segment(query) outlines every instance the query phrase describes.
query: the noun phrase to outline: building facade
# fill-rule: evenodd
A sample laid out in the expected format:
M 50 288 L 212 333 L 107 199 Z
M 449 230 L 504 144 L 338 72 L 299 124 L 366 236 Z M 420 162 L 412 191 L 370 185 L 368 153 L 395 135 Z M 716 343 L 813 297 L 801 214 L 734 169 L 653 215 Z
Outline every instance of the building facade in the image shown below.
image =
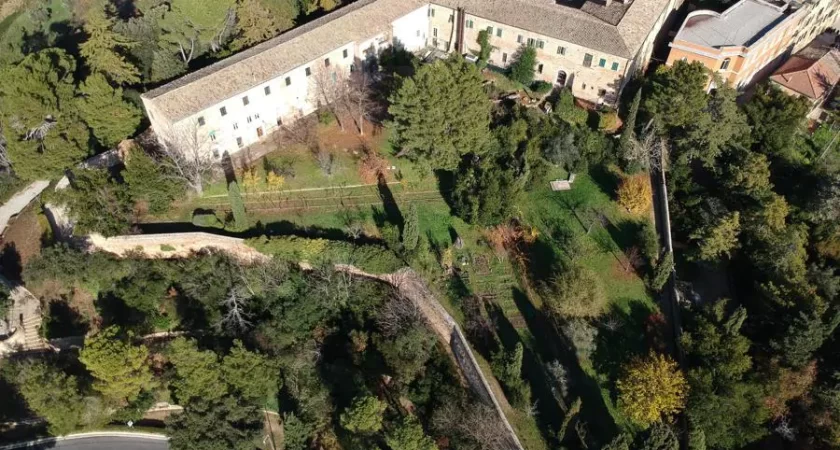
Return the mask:
M 488 30 L 493 48 L 490 64 L 503 68 L 511 64 L 522 46 L 533 46 L 537 51 L 537 78 L 571 89 L 575 96 L 594 103 L 615 104 L 625 83 L 648 64 L 655 39 L 677 0 L 586 0 L 578 7 L 564 6 L 552 0 L 365 0 L 359 0 L 332 13 L 142 95 L 143 103 L 156 135 L 164 144 L 194 151 L 208 151 L 218 156 L 237 151 L 261 140 L 281 126 L 313 112 L 319 105 L 316 79 L 345 77 L 358 68 L 355 63 L 377 55 L 384 49 L 396 44 L 413 53 L 434 47 L 452 54 L 478 52 L 477 38 L 480 30 Z
M 832 26 L 840 17 L 840 3 L 836 0 L 812 0 L 800 2 L 785 0 L 741 0 L 722 13 L 705 10 L 695 11 L 689 14 L 672 42 L 667 64 L 671 65 L 680 60 L 691 62 L 699 61 L 724 82 L 741 89 L 768 77 L 776 67 L 790 55 L 800 50 L 818 35 Z M 714 82 L 710 79 L 710 88 Z

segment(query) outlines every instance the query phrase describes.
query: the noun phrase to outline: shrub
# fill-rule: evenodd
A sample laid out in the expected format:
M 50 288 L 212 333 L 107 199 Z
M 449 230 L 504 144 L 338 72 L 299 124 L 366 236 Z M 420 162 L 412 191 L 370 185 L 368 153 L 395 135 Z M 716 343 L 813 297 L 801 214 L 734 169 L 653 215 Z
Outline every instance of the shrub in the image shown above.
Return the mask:
M 351 264 L 363 270 L 376 273 L 392 272 L 404 266 L 403 262 L 392 252 L 386 248 L 378 245 L 359 245 L 348 242 L 305 238 L 296 236 L 268 237 L 262 237 L 245 240 L 246 244 L 263 253 L 294 262 L 307 261 L 312 264 L 331 263 Z
M 532 83 L 530 87 L 531 91 L 536 94 L 540 96 L 544 95 L 548 93 L 552 90 L 552 84 L 548 82 L 541 80 L 537 80 Z
M 580 108 L 576 106 L 574 97 L 570 89 L 562 89 L 556 102 L 554 108 L 554 114 L 562 120 L 572 125 L 580 126 L 585 125 L 588 119 L 588 112 L 584 109 Z
M 165 251 L 167 252 L 177 250 L 172 245 L 166 244 L 162 244 L 160 247 L 161 251 Z
M 336 119 L 334 115 L 330 111 L 323 109 L 318 109 L 317 115 L 318 121 L 321 125 L 328 126 L 334 123 Z
M 652 189 L 650 183 L 650 179 L 648 173 L 642 173 L 634 175 L 627 176 L 622 179 L 617 190 L 618 203 L 628 211 L 635 214 L 640 214 L 649 211 L 652 205 Z
M 549 285 L 544 295 L 545 307 L 557 318 L 578 318 L 597 317 L 603 314 L 606 308 L 608 300 L 600 278 L 593 271 L 579 266 L 575 266 L 556 277 Z
M 617 112 L 613 111 L 603 111 L 598 113 L 599 121 L 599 130 L 606 131 L 613 131 L 617 128 L 618 122 L 618 116 Z
M 531 84 L 534 78 L 535 68 L 537 61 L 537 56 L 536 49 L 533 47 L 523 45 L 516 54 L 515 60 L 510 67 L 510 78 L 515 81 L 527 86 Z
M 492 46 L 490 43 L 490 36 L 489 32 L 485 29 L 480 31 L 477 38 L 477 42 L 480 46 L 480 50 L 478 54 L 478 62 L 480 69 L 486 66 L 488 62 L 490 55 L 492 51 Z
M 196 210 L 192 217 L 192 224 L 198 227 L 207 228 L 213 228 L 222 229 L 224 228 L 224 224 L 214 212 L 204 212 L 201 210 Z

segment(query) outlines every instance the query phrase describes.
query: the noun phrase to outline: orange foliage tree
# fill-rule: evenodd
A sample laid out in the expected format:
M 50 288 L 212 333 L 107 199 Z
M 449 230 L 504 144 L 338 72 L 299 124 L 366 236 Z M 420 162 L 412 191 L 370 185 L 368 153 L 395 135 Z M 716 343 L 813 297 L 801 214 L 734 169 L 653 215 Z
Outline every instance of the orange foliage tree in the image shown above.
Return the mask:
M 652 201 L 652 190 L 649 177 L 646 173 L 641 173 L 635 175 L 627 176 L 622 179 L 619 185 L 617 192 L 618 200 L 619 204 L 630 212 L 636 214 L 644 213 L 650 210 Z

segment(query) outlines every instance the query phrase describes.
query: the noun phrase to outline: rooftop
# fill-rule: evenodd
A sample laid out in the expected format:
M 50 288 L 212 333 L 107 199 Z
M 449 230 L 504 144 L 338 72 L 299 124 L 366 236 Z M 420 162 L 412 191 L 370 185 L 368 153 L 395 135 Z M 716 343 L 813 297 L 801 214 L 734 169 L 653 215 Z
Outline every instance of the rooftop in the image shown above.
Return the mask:
M 158 111 L 175 122 L 244 92 L 346 44 L 368 38 L 389 30 L 393 21 L 429 3 L 452 8 L 463 8 L 470 14 L 579 45 L 597 51 L 629 59 L 636 55 L 669 0 L 632 0 L 625 5 L 620 0 L 616 0 L 609 6 L 594 4 L 604 0 L 585 0 L 580 9 L 565 5 L 566 0 L 430 0 L 359 0 L 329 14 L 169 83 L 142 95 L 145 100 L 152 100 Z M 605 8 L 600 14 L 594 14 L 598 6 Z
M 840 51 L 834 46 L 835 34 L 826 33 L 816 39 L 805 48 L 793 56 L 771 76 L 771 80 L 813 100 L 823 98 L 824 94 L 835 86 L 840 80 Z
M 786 7 L 782 4 L 774 3 L 764 0 L 742 0 L 722 13 L 717 13 L 713 11 L 703 10 L 690 14 L 677 35 L 675 40 L 681 40 L 713 48 L 750 46 L 787 17 Z

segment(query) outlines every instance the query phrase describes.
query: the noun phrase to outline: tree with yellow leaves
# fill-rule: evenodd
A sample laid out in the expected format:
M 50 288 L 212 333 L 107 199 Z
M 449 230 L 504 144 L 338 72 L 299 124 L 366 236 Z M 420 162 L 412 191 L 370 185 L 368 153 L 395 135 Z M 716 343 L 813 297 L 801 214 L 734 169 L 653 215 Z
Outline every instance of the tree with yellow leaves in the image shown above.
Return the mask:
M 626 368 L 623 377 L 617 381 L 619 406 L 632 421 L 646 428 L 665 417 L 674 415 L 685 407 L 688 385 L 684 376 L 672 359 L 664 355 L 653 352 L 646 357 L 634 359 Z
M 636 214 L 644 213 L 651 208 L 652 196 L 652 190 L 649 175 L 645 173 L 641 173 L 635 175 L 627 176 L 622 179 L 617 190 L 618 203 L 630 212 Z

